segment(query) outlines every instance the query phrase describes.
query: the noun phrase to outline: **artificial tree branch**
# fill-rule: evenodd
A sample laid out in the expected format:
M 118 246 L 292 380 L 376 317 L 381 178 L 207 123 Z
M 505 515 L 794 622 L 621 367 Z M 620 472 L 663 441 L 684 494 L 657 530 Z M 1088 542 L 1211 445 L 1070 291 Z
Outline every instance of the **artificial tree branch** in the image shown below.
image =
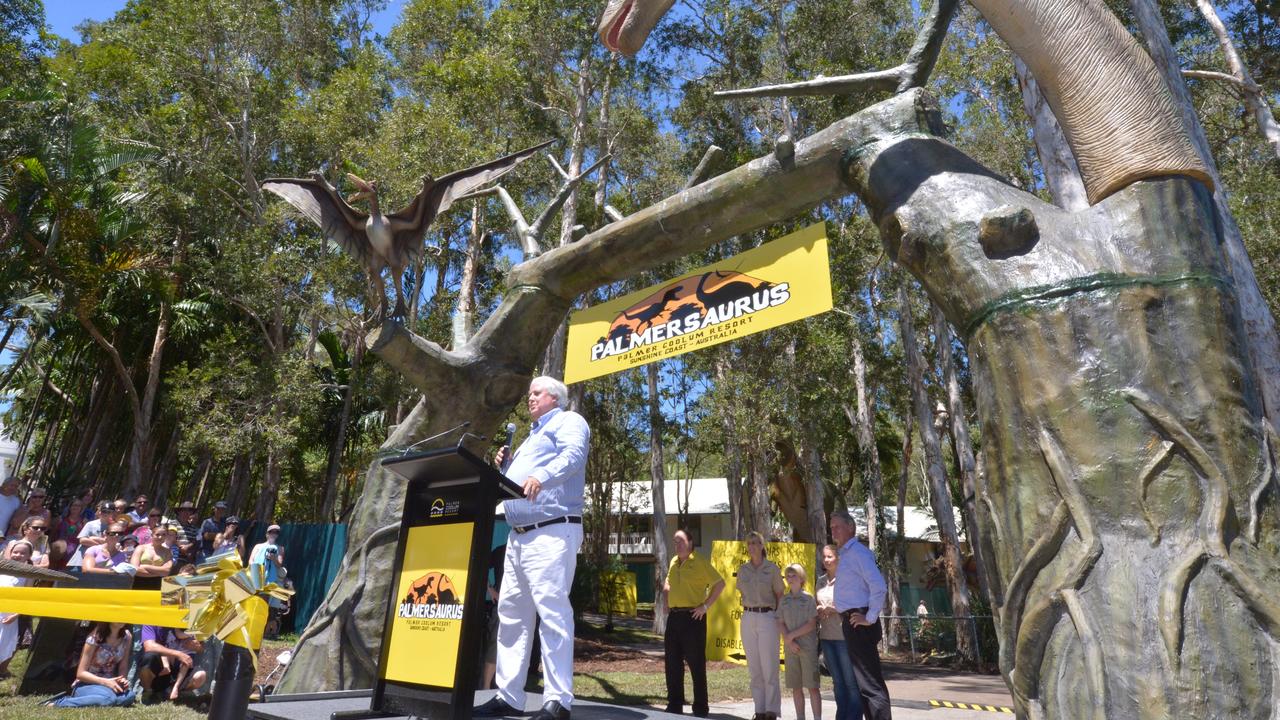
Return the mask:
M 831 77 L 822 77 L 800 82 L 714 92 L 713 96 L 719 98 L 814 96 L 847 94 L 862 90 L 891 90 L 901 93 L 914 88 L 923 87 L 931 75 L 957 7 L 957 0 L 935 0 L 924 23 L 919 30 L 906 60 L 901 64 L 891 69 Z
M 686 190 L 705 181 L 710 176 L 714 165 L 722 160 L 725 154 L 722 148 L 713 144 L 707 148 L 695 169 L 686 182 L 682 190 Z
M 541 241 L 550 221 L 560 209 L 580 182 L 593 172 L 611 160 L 611 155 L 606 155 L 576 177 L 568 178 L 554 158 L 547 156 L 551 163 L 566 180 L 553 199 L 540 214 L 532 224 L 527 222 L 523 213 L 510 195 L 500 184 L 465 195 L 461 199 L 467 199 L 494 194 L 498 196 L 511 219 L 515 233 L 519 239 L 525 260 L 541 255 Z

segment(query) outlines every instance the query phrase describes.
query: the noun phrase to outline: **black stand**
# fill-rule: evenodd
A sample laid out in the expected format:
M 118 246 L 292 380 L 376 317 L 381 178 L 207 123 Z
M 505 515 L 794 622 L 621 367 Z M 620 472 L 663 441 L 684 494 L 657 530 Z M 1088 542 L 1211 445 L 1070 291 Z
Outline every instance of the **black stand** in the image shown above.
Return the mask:
M 486 623 L 484 612 L 495 505 L 502 500 L 522 497 L 522 489 L 484 461 L 463 447 L 453 447 L 383 460 L 383 466 L 407 479 L 408 483 L 379 662 L 379 676 L 374 686 L 370 710 L 333 712 L 330 720 L 352 720 L 407 715 L 429 720 L 469 720 L 474 702 L 476 675 L 472 667 L 480 652 Z

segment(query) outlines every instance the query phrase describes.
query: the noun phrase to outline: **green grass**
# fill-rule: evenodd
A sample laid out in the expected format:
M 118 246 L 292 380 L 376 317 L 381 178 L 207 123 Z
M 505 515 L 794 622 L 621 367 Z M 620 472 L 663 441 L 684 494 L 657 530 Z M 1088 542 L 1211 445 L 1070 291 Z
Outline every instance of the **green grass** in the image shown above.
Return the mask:
M 29 650 L 19 650 L 9 665 L 10 676 L 0 680 L 0 720 L 65 720 L 77 718 L 91 718 L 95 720 L 200 720 L 207 715 L 191 707 L 166 702 L 147 706 L 136 704 L 131 707 L 70 709 L 40 706 L 41 702 L 46 699 L 46 695 L 15 696 L 29 657 Z
M 574 673 L 574 693 L 576 697 L 619 705 L 645 705 L 659 707 L 665 706 L 667 701 L 664 673 L 616 672 L 585 673 Z M 716 703 L 751 698 L 751 688 L 748 668 L 744 666 L 730 669 L 708 670 L 708 694 L 711 702 Z M 693 698 L 691 683 L 686 672 L 685 685 L 685 698 Z
M 588 639 L 620 644 L 642 646 L 651 646 L 657 649 L 662 649 L 663 638 L 647 630 L 639 629 L 617 625 L 610 631 L 592 621 L 583 619 L 575 622 L 575 637 L 582 639 Z

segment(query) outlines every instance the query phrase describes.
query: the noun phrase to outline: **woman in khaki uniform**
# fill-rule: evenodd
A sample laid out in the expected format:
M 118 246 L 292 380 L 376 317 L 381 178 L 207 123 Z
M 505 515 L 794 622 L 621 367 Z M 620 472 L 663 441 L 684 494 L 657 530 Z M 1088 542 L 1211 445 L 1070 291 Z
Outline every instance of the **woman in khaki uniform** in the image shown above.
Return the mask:
M 760 533 L 752 531 L 747 537 L 748 560 L 738 568 L 736 587 L 741 596 L 742 610 L 740 634 L 750 674 L 755 713 L 752 720 L 776 720 L 781 712 L 781 691 L 779 679 L 780 655 L 780 635 L 775 611 L 785 589 L 780 568 L 765 557 L 764 538 Z

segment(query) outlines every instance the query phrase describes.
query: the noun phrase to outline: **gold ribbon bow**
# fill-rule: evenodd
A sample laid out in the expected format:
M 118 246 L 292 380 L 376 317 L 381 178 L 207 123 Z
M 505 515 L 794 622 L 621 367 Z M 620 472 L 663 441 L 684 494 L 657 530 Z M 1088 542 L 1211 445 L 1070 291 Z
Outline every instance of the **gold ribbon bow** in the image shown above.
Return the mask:
M 286 602 L 294 592 L 266 580 L 263 565 L 244 566 L 237 552 L 232 549 L 209 557 L 197 569 L 197 576 L 168 576 L 162 581 L 161 600 L 162 605 L 178 605 L 188 609 L 184 619 L 188 632 L 201 642 L 215 636 L 225 642 L 250 650 L 256 668 L 256 654 L 267 621 L 269 597 Z

